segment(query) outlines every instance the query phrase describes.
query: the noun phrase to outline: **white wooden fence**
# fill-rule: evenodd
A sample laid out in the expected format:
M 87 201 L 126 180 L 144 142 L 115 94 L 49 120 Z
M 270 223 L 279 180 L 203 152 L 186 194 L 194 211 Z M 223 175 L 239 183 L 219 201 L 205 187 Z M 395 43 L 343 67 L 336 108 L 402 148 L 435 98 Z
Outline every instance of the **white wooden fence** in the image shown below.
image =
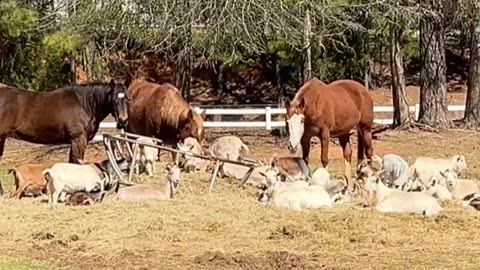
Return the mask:
M 219 109 L 209 108 L 205 109 L 207 115 L 265 115 L 265 121 L 228 121 L 212 122 L 208 121 L 204 122 L 204 127 L 209 128 L 264 128 L 267 130 L 278 127 L 285 127 L 285 121 L 272 121 L 272 116 L 286 113 L 286 108 L 280 108 L 264 107 L 266 108 L 226 109 Z M 393 113 L 394 109 L 392 106 L 374 106 L 374 113 Z M 453 112 L 457 112 L 464 111 L 465 107 L 464 105 L 448 105 L 448 111 Z M 117 126 L 115 122 L 102 122 L 100 125 L 100 129 L 113 129 Z M 415 113 L 415 119 L 418 119 L 420 106 L 417 104 L 414 106 L 409 106 L 410 112 Z M 381 124 L 392 124 L 394 119 L 385 119 L 375 119 L 374 122 Z M 102 135 L 96 135 L 94 141 L 102 140 Z M 193 108 L 198 112 L 204 110 L 198 107 Z

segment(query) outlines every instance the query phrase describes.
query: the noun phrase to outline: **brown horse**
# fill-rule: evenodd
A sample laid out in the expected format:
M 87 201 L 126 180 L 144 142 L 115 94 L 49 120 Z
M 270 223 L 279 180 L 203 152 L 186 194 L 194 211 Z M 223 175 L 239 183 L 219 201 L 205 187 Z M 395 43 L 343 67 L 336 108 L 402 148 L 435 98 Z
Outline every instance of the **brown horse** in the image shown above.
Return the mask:
M 196 138 L 201 144 L 205 138 L 205 132 L 203 126 L 203 119 L 205 116 L 205 111 L 200 115 L 192 110 L 188 103 L 182 98 L 178 89 L 172 85 L 167 83 L 161 85 L 143 80 L 137 79 L 132 82 L 128 89 L 129 105 L 129 123 L 126 130 L 130 132 L 145 136 L 150 136 L 160 139 L 166 144 L 172 145 L 176 146 L 178 142 L 183 142 L 184 138 L 191 137 Z
M 305 83 L 299 90 L 292 101 L 288 100 L 285 103 L 287 111 L 286 119 L 289 135 L 289 150 L 295 152 L 301 143 L 304 160 L 308 163 L 311 136 L 319 136 L 321 143 L 321 161 L 324 167 L 328 168 L 328 147 L 330 137 L 338 137 L 345 161 L 345 174 L 350 181 L 351 177 L 351 160 L 352 152 L 350 140 L 350 131 L 356 127 L 358 135 L 358 163 L 362 162 L 365 153 L 370 162 L 373 154 L 372 139 L 373 113 L 373 100 L 365 87 L 356 81 L 348 80 L 340 80 L 327 84 L 315 78 Z
M 83 163 L 84 154 L 88 142 L 93 139 L 99 128 L 100 123 L 111 113 L 117 122 L 117 128 L 123 128 L 127 123 L 128 117 L 127 110 L 126 87 L 122 84 L 116 84 L 113 80 L 109 83 L 97 83 L 69 86 L 49 92 L 35 92 L 9 87 L 0 87 L 0 161 L 3 154 L 6 138 L 11 135 L 29 142 L 43 144 L 71 144 L 68 162 Z

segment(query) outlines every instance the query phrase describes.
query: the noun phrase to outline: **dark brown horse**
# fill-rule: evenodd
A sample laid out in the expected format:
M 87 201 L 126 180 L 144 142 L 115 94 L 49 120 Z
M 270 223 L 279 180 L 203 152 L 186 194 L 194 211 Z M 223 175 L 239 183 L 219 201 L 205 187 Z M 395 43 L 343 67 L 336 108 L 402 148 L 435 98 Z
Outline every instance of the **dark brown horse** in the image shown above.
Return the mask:
M 127 123 L 128 118 L 127 109 L 126 87 L 122 84 L 116 84 L 113 80 L 109 83 L 96 83 L 81 85 L 72 85 L 46 93 L 28 91 L 11 87 L 0 87 L 0 160 L 3 154 L 6 138 L 11 135 L 29 142 L 43 144 L 71 144 L 69 162 L 83 163 L 84 154 L 88 142 L 93 139 L 99 128 L 100 122 L 110 114 L 114 116 L 118 128 L 123 128 Z
M 330 137 L 337 137 L 343 150 L 343 154 L 345 161 L 345 174 L 350 181 L 351 177 L 351 160 L 352 152 L 350 140 L 350 132 L 353 128 L 357 128 L 358 138 L 358 163 L 362 162 L 365 153 L 370 162 L 373 154 L 372 139 L 373 113 L 373 100 L 365 87 L 359 83 L 351 80 L 340 80 L 327 84 L 314 78 L 305 83 L 299 90 L 292 101 L 287 100 L 285 104 L 287 110 L 286 119 L 289 135 L 289 149 L 294 153 L 301 144 L 304 159 L 308 163 L 311 136 L 319 136 L 321 143 L 321 161 L 324 167 L 328 167 L 328 147 Z
M 128 96 L 130 100 L 129 107 L 129 123 L 126 130 L 137 134 L 161 139 L 164 143 L 176 146 L 178 142 L 183 142 L 184 138 L 191 137 L 196 138 L 201 144 L 205 138 L 205 132 L 203 126 L 204 111 L 201 116 L 193 110 L 189 105 L 181 96 L 177 88 L 170 84 L 166 83 L 161 85 L 143 80 L 137 79 L 130 84 L 128 91 Z

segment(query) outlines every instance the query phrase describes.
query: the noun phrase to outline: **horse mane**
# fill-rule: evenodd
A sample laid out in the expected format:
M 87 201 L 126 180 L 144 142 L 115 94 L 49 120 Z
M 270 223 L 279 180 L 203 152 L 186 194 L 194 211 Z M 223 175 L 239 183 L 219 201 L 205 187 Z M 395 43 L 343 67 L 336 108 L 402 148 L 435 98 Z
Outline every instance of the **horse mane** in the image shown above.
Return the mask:
M 163 120 L 165 120 L 166 124 L 177 129 L 181 116 L 187 113 L 190 108 L 189 104 L 182 98 L 178 90 L 176 91 L 168 87 L 167 93 L 164 98 L 164 102 L 163 107 L 161 111 L 161 116 Z
M 299 90 L 298 90 L 291 103 L 292 106 L 296 106 L 299 104 L 305 93 L 306 92 L 310 89 L 312 84 L 315 83 L 322 85 L 327 85 L 320 80 L 314 77 L 303 84 Z

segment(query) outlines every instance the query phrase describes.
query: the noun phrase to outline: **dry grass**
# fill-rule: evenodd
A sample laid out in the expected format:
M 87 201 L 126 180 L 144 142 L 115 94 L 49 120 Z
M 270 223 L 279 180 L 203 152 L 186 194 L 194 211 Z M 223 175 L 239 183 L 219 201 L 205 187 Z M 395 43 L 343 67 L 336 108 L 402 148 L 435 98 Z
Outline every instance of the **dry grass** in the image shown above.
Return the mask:
M 236 181 L 220 180 L 212 194 L 208 194 L 208 174 L 184 175 L 177 198 L 171 202 L 150 202 L 142 204 L 130 204 L 111 201 L 85 208 L 76 208 L 61 206 L 51 209 L 45 204 L 28 200 L 16 201 L 8 199 L 0 199 L 0 251 L 4 256 L 45 261 L 58 266 L 66 266 L 75 269 L 404 269 L 473 269 L 477 264 L 474 254 L 480 254 L 479 219 L 477 212 L 465 211 L 453 203 L 446 205 L 446 211 L 437 218 L 383 215 L 358 204 L 343 205 L 329 210 L 293 212 L 271 207 L 261 207 L 255 203 L 253 188 L 239 188 Z M 381 141 L 375 141 L 375 150 L 378 155 L 393 152 L 403 155 L 410 162 L 419 155 L 441 156 L 464 153 L 470 168 L 469 176 L 480 176 L 479 159 L 474 150 L 480 145 L 478 133 L 450 131 L 442 134 L 390 134 Z M 272 144 L 263 143 L 262 145 L 250 144 L 254 157 L 272 155 Z M 342 165 L 340 148 L 332 145 L 331 152 L 332 168 L 339 170 Z M 16 159 L 8 152 L 18 148 L 17 142 L 11 142 L 6 151 L 6 161 Z M 313 163 L 318 164 L 318 147 L 312 153 Z M 90 157 L 94 157 L 94 150 L 90 150 Z M 164 175 L 159 164 L 159 174 Z M 415 143 L 407 142 L 414 137 Z

